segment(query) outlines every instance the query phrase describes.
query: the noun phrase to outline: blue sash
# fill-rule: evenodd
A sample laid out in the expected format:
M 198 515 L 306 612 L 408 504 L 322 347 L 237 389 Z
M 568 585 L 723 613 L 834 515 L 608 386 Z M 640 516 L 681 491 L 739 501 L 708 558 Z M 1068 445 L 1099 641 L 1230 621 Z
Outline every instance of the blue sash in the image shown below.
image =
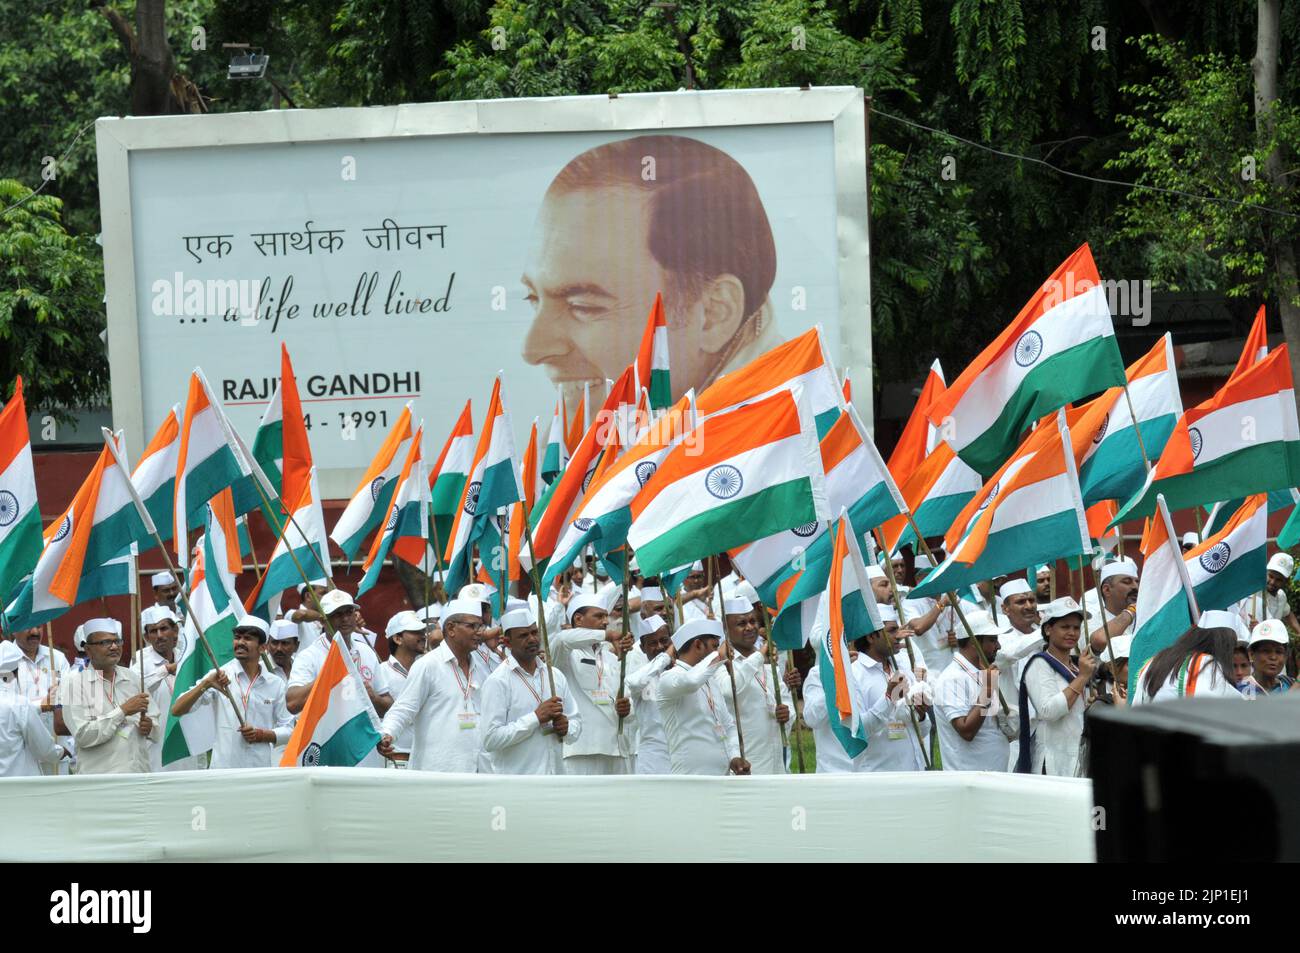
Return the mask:
M 1077 675 L 1057 659 L 1046 652 L 1039 652 L 1030 657 L 1022 674 L 1019 687 L 1019 712 L 1020 728 L 1019 735 L 1020 743 L 1015 773 L 1031 773 L 1032 739 L 1030 729 L 1030 721 L 1027 686 L 1025 679 L 1033 662 L 1043 658 L 1068 685 Z

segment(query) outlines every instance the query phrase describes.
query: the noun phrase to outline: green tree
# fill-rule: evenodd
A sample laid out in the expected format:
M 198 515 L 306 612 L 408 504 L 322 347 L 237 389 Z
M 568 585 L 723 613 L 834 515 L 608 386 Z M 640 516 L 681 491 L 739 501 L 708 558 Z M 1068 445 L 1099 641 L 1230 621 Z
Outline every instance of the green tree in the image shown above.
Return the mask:
M 0 180 L 0 206 L 17 206 L 0 218 L 0 381 L 6 389 L 18 373 L 24 376 L 28 408 L 47 410 L 60 419 L 69 420 L 72 410 L 104 400 L 108 364 L 100 335 L 105 329 L 102 304 L 103 288 L 99 249 L 91 238 L 69 234 L 61 220 L 62 200 L 51 196 L 33 195 L 30 189 L 13 180 Z

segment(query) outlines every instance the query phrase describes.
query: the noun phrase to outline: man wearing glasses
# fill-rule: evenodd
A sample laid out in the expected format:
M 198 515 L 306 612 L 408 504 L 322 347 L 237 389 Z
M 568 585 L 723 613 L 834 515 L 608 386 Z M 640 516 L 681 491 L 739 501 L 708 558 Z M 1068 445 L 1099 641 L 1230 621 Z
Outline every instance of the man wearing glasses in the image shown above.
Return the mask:
M 150 742 L 156 744 L 161 740 L 162 725 L 156 706 L 144 690 L 138 672 L 118 665 L 122 651 L 122 639 L 113 620 L 101 618 L 85 623 L 86 647 L 90 665 L 66 678 L 61 695 L 64 719 L 76 743 L 80 774 L 148 773 L 150 769 Z
M 399 696 L 384 717 L 378 752 L 387 757 L 394 753 L 394 740 L 413 726 L 414 730 L 409 769 L 451 773 L 478 773 L 481 752 L 479 726 L 480 694 L 483 678 L 481 667 L 473 665 L 473 656 L 485 629 L 481 604 L 477 599 L 459 598 L 448 603 L 443 613 L 443 641 L 436 649 L 422 656 L 411 666 L 409 676 Z

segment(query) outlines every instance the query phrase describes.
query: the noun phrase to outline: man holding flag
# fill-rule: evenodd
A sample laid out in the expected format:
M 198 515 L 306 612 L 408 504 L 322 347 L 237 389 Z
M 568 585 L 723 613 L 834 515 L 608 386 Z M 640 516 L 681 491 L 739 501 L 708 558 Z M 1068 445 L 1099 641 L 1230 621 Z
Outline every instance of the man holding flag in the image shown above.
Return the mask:
M 1016 732 L 1015 712 L 1002 712 L 998 691 L 999 668 L 988 661 L 996 658 L 999 648 L 999 630 L 989 616 L 981 612 L 971 612 L 966 615 L 974 637 L 968 636 L 964 628 L 958 631 L 958 648 L 950 664 L 939 677 L 935 685 L 935 705 L 943 770 L 980 770 L 1005 772 L 1009 769 L 1010 743 Z
M 669 749 L 671 773 L 675 775 L 721 776 L 726 774 L 747 775 L 751 770 L 750 763 L 741 757 L 735 721 L 713 677 L 730 662 L 730 652 L 723 648 L 723 628 L 720 622 L 710 619 L 697 619 L 685 623 L 672 634 L 675 664 L 660 676 L 657 699 Z
M 90 667 L 70 675 L 64 683 L 61 696 L 64 718 L 76 744 L 79 774 L 148 773 L 150 769 L 149 745 L 158 743 L 162 736 L 162 721 L 136 671 L 119 665 L 122 653 L 122 638 L 116 625 L 110 619 L 100 618 L 85 623 L 86 644 Z

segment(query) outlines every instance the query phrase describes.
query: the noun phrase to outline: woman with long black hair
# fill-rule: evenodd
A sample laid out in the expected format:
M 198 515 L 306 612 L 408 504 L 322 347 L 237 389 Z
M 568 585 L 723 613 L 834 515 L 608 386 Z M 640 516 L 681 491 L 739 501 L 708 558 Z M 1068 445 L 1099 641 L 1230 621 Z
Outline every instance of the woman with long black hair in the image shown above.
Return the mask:
M 1167 701 L 1185 697 L 1205 697 L 1242 698 L 1233 683 L 1233 654 L 1237 640 L 1236 629 L 1220 622 L 1228 613 L 1208 611 L 1201 616 L 1200 623 L 1189 628 L 1170 646 L 1155 654 L 1138 674 L 1130 704 L 1137 705 Z
M 1097 658 L 1087 651 L 1075 662 L 1073 654 L 1079 642 L 1084 610 L 1073 598 L 1064 597 L 1039 608 L 1043 649 L 1030 657 L 1021 674 L 1019 701 L 1021 723 L 1019 755 L 1015 770 L 1019 773 L 1077 776 L 1083 774 L 1086 766 L 1081 747 L 1085 711 L 1089 704 L 1088 687 L 1097 667 Z M 1035 715 L 1030 732 L 1030 702 Z

